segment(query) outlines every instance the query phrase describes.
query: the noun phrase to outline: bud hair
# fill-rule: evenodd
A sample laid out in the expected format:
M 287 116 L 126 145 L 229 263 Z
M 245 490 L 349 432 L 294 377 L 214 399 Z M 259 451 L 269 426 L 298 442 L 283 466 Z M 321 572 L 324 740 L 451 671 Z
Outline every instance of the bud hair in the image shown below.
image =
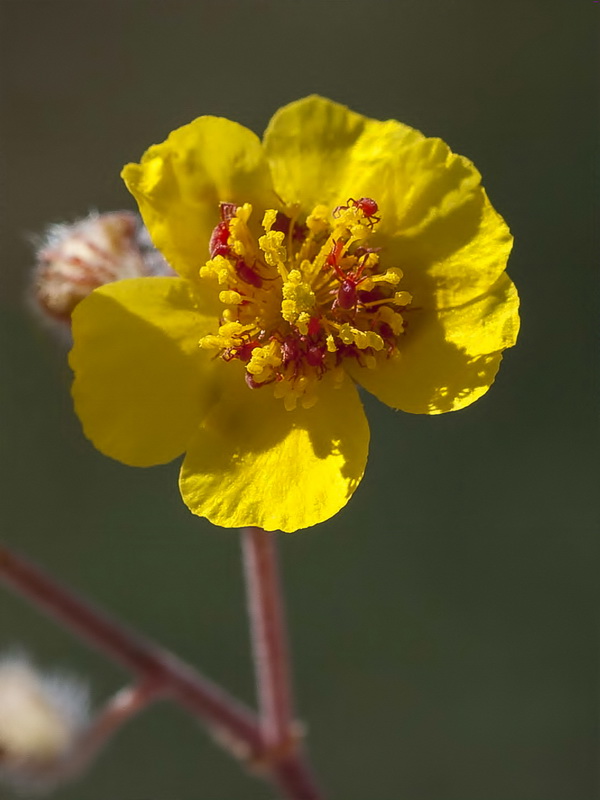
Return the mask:
M 119 211 L 110 213 L 94 213 L 74 223 L 63 223 L 50 226 L 38 249 L 37 262 L 33 283 L 33 295 L 36 305 L 46 318 L 68 323 L 75 306 L 95 289 L 107 283 L 129 278 L 159 275 L 175 275 L 162 256 L 153 246 L 147 231 L 138 215 L 128 211 Z

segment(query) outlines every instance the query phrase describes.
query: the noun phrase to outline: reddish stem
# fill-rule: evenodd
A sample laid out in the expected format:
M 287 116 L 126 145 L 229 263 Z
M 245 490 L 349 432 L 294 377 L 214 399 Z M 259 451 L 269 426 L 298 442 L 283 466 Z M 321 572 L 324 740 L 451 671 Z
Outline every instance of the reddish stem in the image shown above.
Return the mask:
M 286 798 L 290 800 L 324 800 L 324 796 L 303 754 L 295 752 L 281 759 L 273 767 L 274 780 Z
M 49 789 L 79 776 L 84 771 L 121 726 L 162 696 L 164 688 L 152 680 L 146 680 L 134 685 L 123 688 L 106 703 L 62 760 L 46 764 L 34 774 L 33 779 L 42 787 Z
M 254 527 L 243 530 L 242 538 L 247 596 L 260 716 L 260 722 L 265 741 L 273 748 L 283 748 L 292 737 L 293 725 L 292 696 L 288 651 L 277 561 L 276 544 L 273 534 Z
M 275 535 L 254 526 L 243 530 L 242 539 L 248 607 L 258 695 L 260 724 L 265 742 L 270 747 L 274 773 L 280 788 L 293 787 L 293 797 L 305 800 L 320 800 L 322 795 L 309 769 L 300 756 L 298 729 L 293 717 L 292 683 L 282 595 L 278 567 Z
M 0 547 L 0 577 L 9 585 L 91 644 L 137 674 L 168 687 L 175 700 L 195 714 L 202 717 L 219 730 L 226 731 L 233 745 L 242 745 L 250 757 L 258 757 L 264 748 L 261 734 L 253 713 L 221 689 L 172 654 L 117 623 L 56 582 L 47 574 L 22 557 L 10 552 L 4 547 Z
M 266 778 L 273 781 L 288 800 L 321 800 L 322 796 L 316 786 L 304 757 L 296 748 L 283 751 L 267 743 L 254 713 L 234 698 L 171 653 L 124 627 L 61 585 L 31 562 L 0 545 L 0 578 L 18 593 L 98 649 L 140 676 L 142 683 L 151 694 L 168 694 L 194 716 L 205 720 L 220 743 L 229 749 L 234 756 L 260 768 Z

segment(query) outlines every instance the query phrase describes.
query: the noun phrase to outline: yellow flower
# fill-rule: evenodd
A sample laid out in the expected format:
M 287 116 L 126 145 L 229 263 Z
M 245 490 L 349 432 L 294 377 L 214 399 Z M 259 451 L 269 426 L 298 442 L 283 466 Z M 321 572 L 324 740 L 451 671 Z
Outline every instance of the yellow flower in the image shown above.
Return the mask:
M 227 119 L 204 116 L 171 133 L 164 143 L 150 147 L 139 164 L 128 164 L 122 173 L 155 243 L 180 276 L 130 279 L 99 288 L 78 306 L 73 317 L 74 400 L 86 434 L 103 453 L 130 465 L 145 466 L 167 462 L 186 452 L 180 475 L 181 495 L 192 512 L 223 526 L 247 526 L 293 531 L 328 519 L 345 505 L 364 475 L 370 433 L 356 386 L 362 386 L 391 407 L 415 413 L 437 414 L 465 407 L 485 393 L 493 381 L 504 349 L 514 344 L 518 330 L 518 296 L 504 269 L 513 241 L 506 225 L 490 204 L 472 162 L 451 152 L 447 145 L 398 122 L 371 120 L 315 95 L 281 108 L 270 121 L 263 142 L 247 129 Z

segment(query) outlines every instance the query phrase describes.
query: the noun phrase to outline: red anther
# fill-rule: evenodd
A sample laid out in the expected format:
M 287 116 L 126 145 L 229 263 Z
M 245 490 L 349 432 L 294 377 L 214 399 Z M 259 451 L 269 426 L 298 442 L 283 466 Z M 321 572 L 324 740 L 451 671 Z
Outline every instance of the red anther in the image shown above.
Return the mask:
M 251 267 L 244 261 L 241 259 L 236 262 L 235 269 L 242 281 L 255 287 L 256 288 L 261 288 L 263 284 L 261 276 Z
M 234 217 L 238 207 L 238 205 L 234 203 L 226 202 L 220 202 L 219 207 L 220 216 L 222 221 L 228 221 Z
M 308 335 L 314 337 L 318 335 L 321 329 L 321 324 L 319 318 L 315 317 L 311 317 L 308 324 Z
M 220 221 L 212 232 L 209 243 L 209 250 L 210 258 L 220 255 L 227 257 L 231 254 L 231 249 L 228 244 L 229 234 L 229 223 L 226 221 Z
M 345 278 L 342 282 L 337 291 L 336 300 L 338 306 L 345 310 L 355 307 L 357 302 L 357 296 L 356 281 L 352 278 Z
M 315 344 L 310 344 L 306 352 L 306 360 L 309 365 L 314 367 L 318 367 L 322 366 L 325 357 L 325 353 L 323 347 Z

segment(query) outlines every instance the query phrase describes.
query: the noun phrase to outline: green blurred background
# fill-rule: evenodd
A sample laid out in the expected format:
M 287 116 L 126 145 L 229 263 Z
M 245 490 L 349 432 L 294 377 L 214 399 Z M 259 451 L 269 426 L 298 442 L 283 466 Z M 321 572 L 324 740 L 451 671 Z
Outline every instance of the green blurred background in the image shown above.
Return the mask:
M 2 1 L 1 10 L 2 141 L 1 214 L 1 523 L 7 541 L 98 602 L 172 648 L 251 702 L 253 693 L 236 533 L 216 529 L 187 513 L 177 493 L 177 464 L 148 470 L 129 469 L 100 455 L 85 441 L 71 409 L 65 348 L 35 322 L 23 301 L 33 254 L 27 237 L 49 223 L 77 218 L 89 211 L 135 207 L 119 179 L 120 167 L 178 126 L 205 112 L 232 118 L 260 133 L 278 106 L 314 91 L 375 118 L 396 118 L 444 140 L 477 163 L 494 204 L 507 219 L 517 239 L 509 270 L 522 295 L 523 324 L 519 345 L 507 354 L 493 391 L 467 411 L 431 418 L 395 413 L 366 397 L 373 442 L 367 475 L 349 506 L 335 518 L 311 531 L 280 536 L 301 717 L 308 722 L 310 750 L 330 797 L 346 800 L 588 800 L 596 796 L 595 773 L 592 581 L 598 472 L 592 343 L 597 264 L 592 252 L 593 131 L 597 108 L 596 3 L 458 0 L 297 0 Z M 190 719 L 173 707 L 158 706 L 123 730 L 80 784 L 56 792 L 56 800 L 266 800 L 274 795 L 264 783 L 247 777 Z M 126 675 L 4 590 L 0 591 L 0 646 L 24 643 L 41 664 L 62 666 L 89 677 L 97 702 L 126 681 Z

